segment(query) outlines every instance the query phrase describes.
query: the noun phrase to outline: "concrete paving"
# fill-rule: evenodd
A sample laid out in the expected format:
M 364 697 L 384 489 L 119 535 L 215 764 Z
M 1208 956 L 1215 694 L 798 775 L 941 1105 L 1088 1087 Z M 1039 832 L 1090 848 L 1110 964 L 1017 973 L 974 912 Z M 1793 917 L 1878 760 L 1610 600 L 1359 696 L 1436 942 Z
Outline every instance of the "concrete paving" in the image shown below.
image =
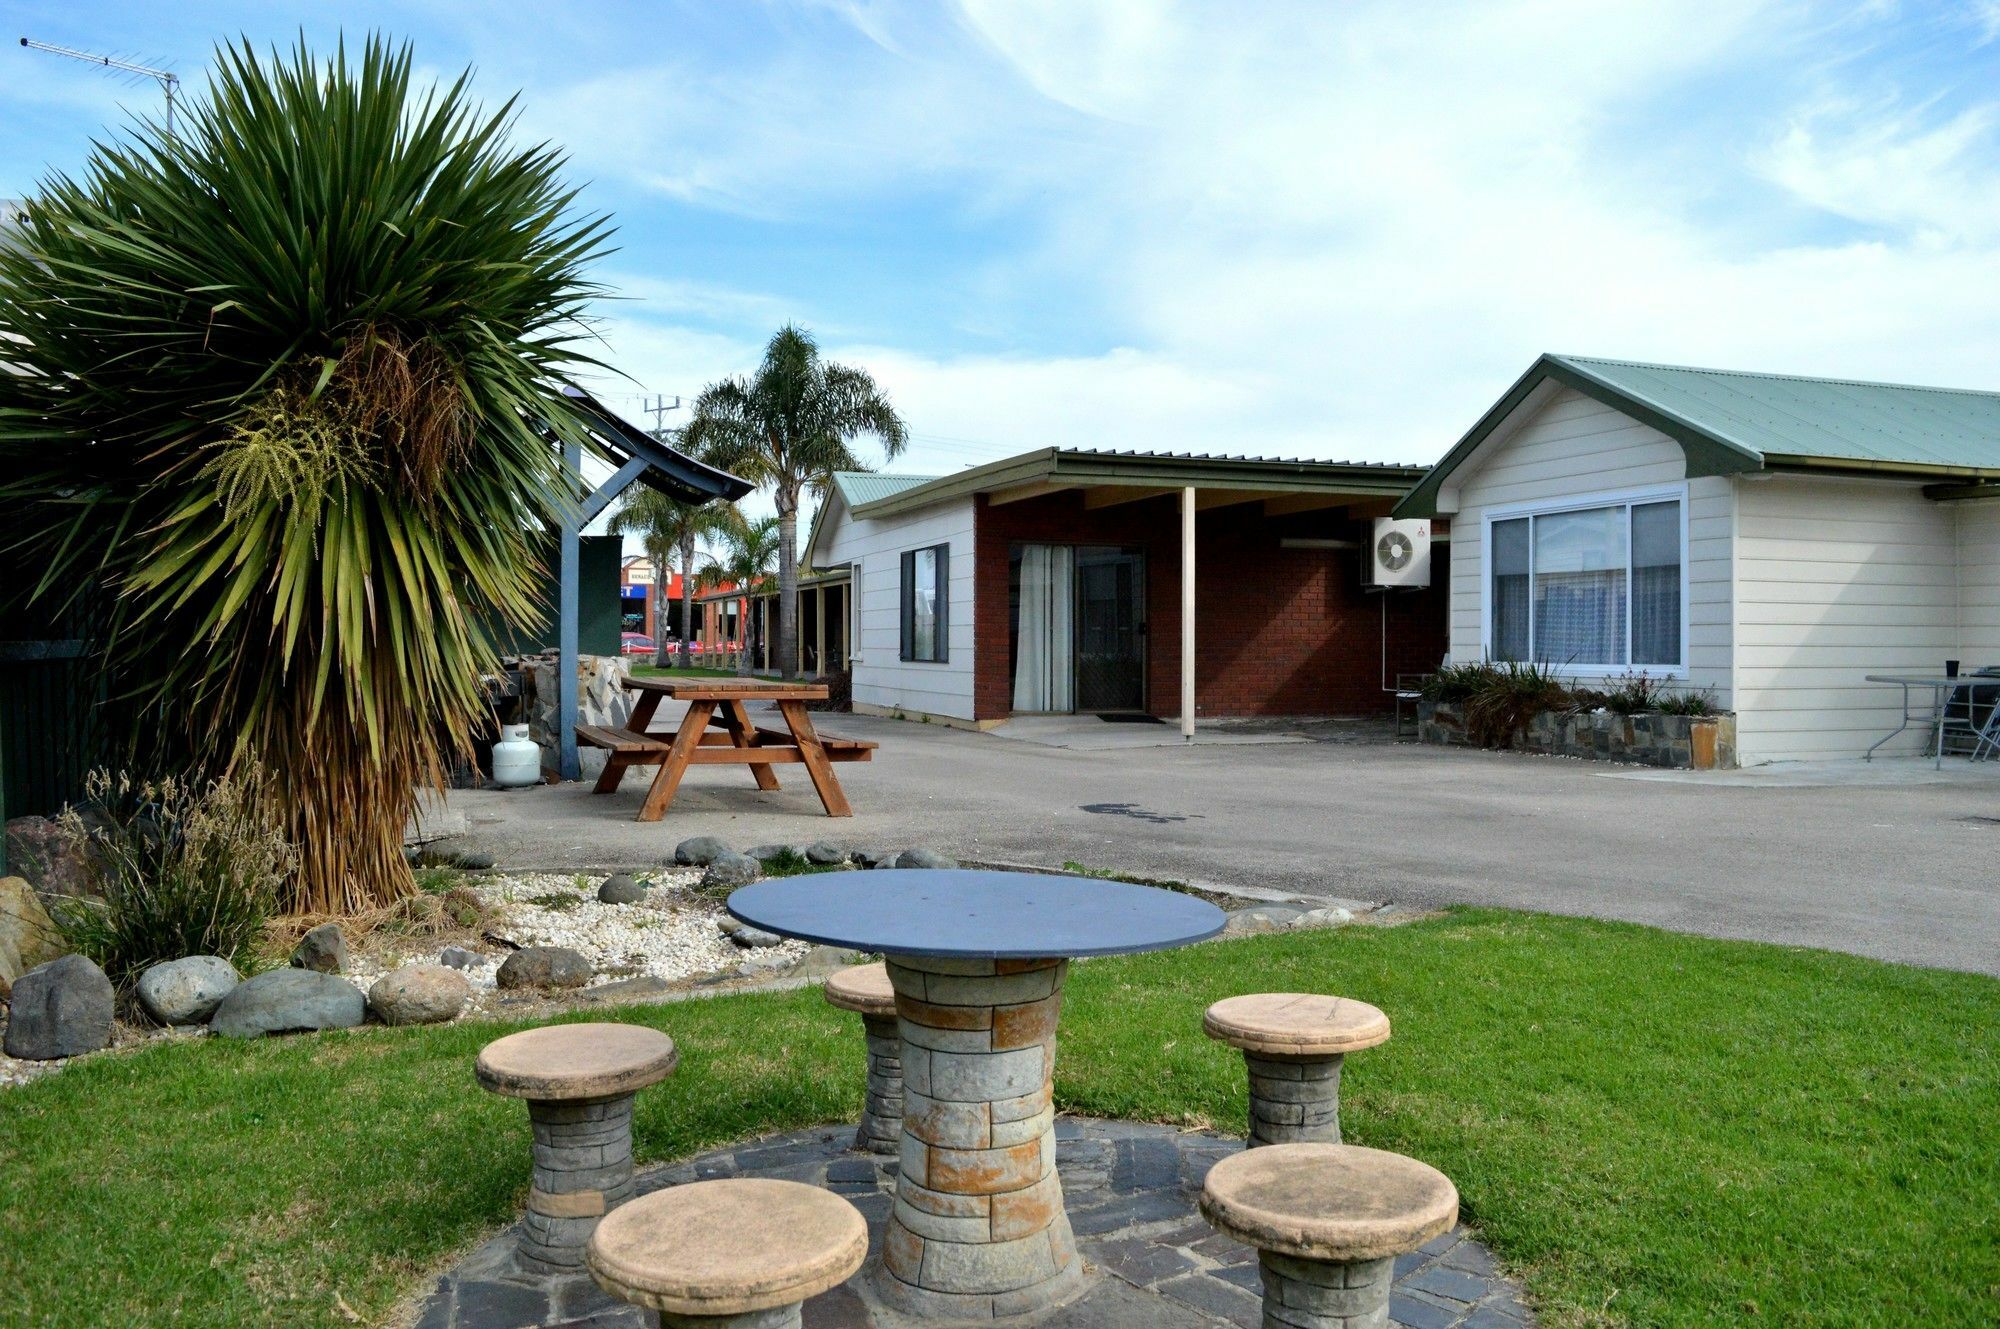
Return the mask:
M 663 822 L 634 822 L 647 774 L 633 775 L 615 796 L 593 797 L 585 785 L 455 793 L 449 803 L 471 823 L 464 845 L 519 868 L 639 867 L 660 862 L 682 837 L 713 833 L 739 845 L 824 838 L 889 847 L 923 844 L 972 860 L 1054 866 L 1071 862 L 1202 884 L 1252 888 L 1300 898 L 1360 898 L 1424 907 L 1471 902 L 1634 921 L 1695 933 L 1833 948 L 1884 959 L 2000 974 L 2000 767 L 1948 762 L 1944 779 L 1912 759 L 1847 763 L 1839 778 L 1783 770 L 1661 779 L 1585 761 L 1387 743 L 1379 726 L 1271 724 L 1308 742 L 1068 748 L 868 716 L 824 716 L 823 729 L 882 743 L 873 762 L 836 768 L 857 815 L 825 819 L 800 767 L 778 767 L 783 789 L 760 794 L 742 768 L 693 767 Z

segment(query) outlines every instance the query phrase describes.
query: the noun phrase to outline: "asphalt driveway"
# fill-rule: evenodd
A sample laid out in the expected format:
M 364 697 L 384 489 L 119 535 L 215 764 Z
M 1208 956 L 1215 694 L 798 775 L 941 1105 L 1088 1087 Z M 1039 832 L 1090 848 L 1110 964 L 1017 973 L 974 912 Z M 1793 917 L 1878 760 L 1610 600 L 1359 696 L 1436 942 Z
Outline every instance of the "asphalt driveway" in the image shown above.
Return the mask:
M 470 845 L 518 867 L 634 867 L 660 862 L 684 836 L 713 833 L 738 844 L 827 838 L 892 847 L 926 844 L 968 859 L 1053 866 L 1068 862 L 1301 897 L 1346 897 L 1422 906 L 1479 903 L 1634 921 L 1702 934 L 1835 948 L 1885 959 L 2000 974 L 2000 766 L 1933 779 L 1926 764 L 1902 762 L 1662 780 L 1596 764 L 1502 753 L 1463 752 L 1381 742 L 1352 727 L 1316 726 L 1289 740 L 1280 724 L 1176 747 L 1167 735 L 1123 732 L 1070 743 L 1041 731 L 1016 739 L 866 717 L 822 717 L 823 729 L 882 743 L 874 762 L 836 768 L 857 814 L 840 822 L 825 818 L 800 768 L 777 767 L 784 789 L 760 794 L 740 767 L 692 767 L 664 822 L 635 823 L 645 774 L 611 797 L 593 797 L 585 785 L 454 793 L 450 807 L 471 819 Z

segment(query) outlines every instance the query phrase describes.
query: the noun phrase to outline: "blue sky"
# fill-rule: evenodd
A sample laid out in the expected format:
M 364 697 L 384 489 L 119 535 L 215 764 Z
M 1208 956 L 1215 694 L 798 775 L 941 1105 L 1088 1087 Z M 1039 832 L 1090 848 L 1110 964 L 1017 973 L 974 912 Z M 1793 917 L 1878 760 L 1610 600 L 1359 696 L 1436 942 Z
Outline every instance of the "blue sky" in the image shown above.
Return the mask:
M 521 135 L 565 144 L 587 206 L 614 216 L 621 246 L 597 275 L 625 297 L 600 311 L 607 358 L 632 379 L 605 387 L 635 411 L 641 393 L 691 394 L 716 376 L 749 368 L 769 331 L 787 317 L 815 328 L 831 353 L 874 370 L 909 418 L 916 442 L 896 470 L 945 471 L 1046 444 L 1433 461 L 1541 350 L 2000 388 L 2000 4 L 1587 3 L 1583 2 L 1207 4 L 992 0 L 940 3 L 376 4 L 0 3 L 1 32 L 168 64 L 198 96 L 214 43 L 243 33 L 263 44 L 381 29 L 413 42 L 420 65 L 443 76 L 474 65 L 483 97 L 521 96 Z M 79 166 L 91 137 L 158 94 L 11 43 L 0 49 L 0 197 L 29 193 L 43 172 Z

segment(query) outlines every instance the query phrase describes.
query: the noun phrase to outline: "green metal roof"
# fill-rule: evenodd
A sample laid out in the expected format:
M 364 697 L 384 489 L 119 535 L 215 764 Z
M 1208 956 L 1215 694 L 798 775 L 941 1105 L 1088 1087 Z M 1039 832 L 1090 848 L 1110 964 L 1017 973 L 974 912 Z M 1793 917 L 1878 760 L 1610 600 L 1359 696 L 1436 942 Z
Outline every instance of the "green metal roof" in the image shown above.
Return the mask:
M 894 496 L 914 487 L 932 482 L 941 477 L 861 472 L 836 472 L 833 476 L 834 485 L 850 508 Z
M 1707 369 L 1550 354 L 1542 356 L 1398 505 L 1397 515 L 1433 515 L 1441 483 L 1544 382 L 1553 380 L 1635 417 L 1682 443 L 1691 476 L 1771 469 L 1827 469 L 1937 479 L 1985 480 L 2000 477 L 2000 392 L 1992 392 Z

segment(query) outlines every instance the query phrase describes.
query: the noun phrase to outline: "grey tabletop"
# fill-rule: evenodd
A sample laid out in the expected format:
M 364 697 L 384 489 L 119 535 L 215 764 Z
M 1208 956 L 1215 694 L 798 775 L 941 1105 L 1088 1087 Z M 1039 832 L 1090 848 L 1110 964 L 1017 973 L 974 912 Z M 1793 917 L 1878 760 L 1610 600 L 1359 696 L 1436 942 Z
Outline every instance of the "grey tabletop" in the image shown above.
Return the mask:
M 886 954 L 1011 958 L 1084 957 L 1170 948 L 1215 936 L 1226 923 L 1222 910 L 1193 896 L 1157 888 L 1100 879 L 990 871 L 890 869 L 807 875 L 768 880 L 738 889 L 728 898 L 728 912 L 746 923 L 781 935 Z

